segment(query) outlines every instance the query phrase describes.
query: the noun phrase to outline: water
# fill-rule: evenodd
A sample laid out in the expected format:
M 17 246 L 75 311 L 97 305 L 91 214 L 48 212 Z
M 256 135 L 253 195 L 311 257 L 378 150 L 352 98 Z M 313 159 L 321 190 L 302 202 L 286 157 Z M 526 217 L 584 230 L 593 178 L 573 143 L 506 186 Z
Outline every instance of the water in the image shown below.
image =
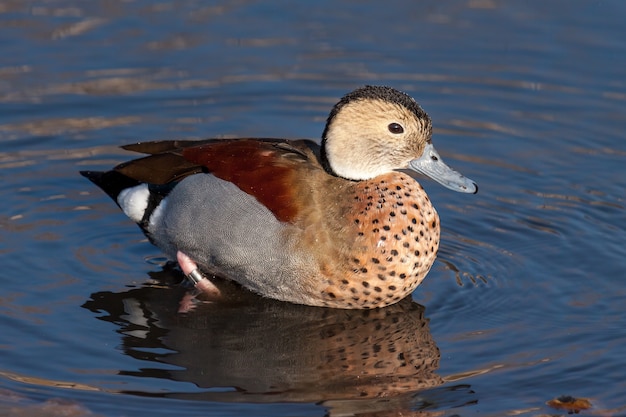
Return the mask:
M 192 1 L 54 1 L 0 2 L 0 192 L 0 256 L 3 289 L 0 293 L 0 412 L 4 415 L 192 416 L 455 415 L 564 415 L 544 403 L 563 394 L 590 399 L 594 407 L 580 415 L 626 416 L 626 320 L 623 315 L 626 226 L 626 143 L 623 139 L 626 88 L 623 76 L 626 60 L 623 2 L 523 2 L 486 0 L 439 2 L 293 2 L 208 4 Z M 160 254 L 105 195 L 76 173 L 81 169 L 103 169 L 133 157 L 116 146 L 140 140 L 246 136 L 319 138 L 329 109 L 341 95 L 365 83 L 393 85 L 412 94 L 434 119 L 436 147 L 451 165 L 480 184 L 476 196 L 454 194 L 429 181 L 422 181 L 440 214 L 443 229 L 440 256 L 426 280 L 406 302 L 371 313 L 335 311 L 288 305 L 247 296 L 229 305 L 204 305 L 188 315 L 177 312 L 185 293 L 177 272 L 162 267 Z

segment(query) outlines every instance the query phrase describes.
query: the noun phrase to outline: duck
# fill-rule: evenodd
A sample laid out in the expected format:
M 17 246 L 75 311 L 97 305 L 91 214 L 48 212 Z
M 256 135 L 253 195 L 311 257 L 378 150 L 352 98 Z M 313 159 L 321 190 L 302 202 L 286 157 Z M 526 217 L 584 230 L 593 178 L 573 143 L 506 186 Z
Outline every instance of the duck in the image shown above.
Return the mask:
M 198 288 L 211 295 L 221 295 L 215 280 L 227 279 L 262 296 L 291 303 L 340 309 L 373 309 L 394 304 L 411 294 L 424 279 L 434 263 L 440 243 L 440 222 L 437 212 L 415 174 L 421 174 L 454 191 L 475 194 L 478 190 L 476 183 L 448 166 L 433 146 L 431 118 L 411 96 L 392 87 L 367 85 L 345 94 L 331 109 L 320 141 L 305 139 L 255 138 L 147 141 L 126 145 L 121 148 L 146 155 L 123 163 L 107 171 L 80 171 L 83 175 L 109 195 L 121 209 L 168 258 L 177 261 L 181 269 Z

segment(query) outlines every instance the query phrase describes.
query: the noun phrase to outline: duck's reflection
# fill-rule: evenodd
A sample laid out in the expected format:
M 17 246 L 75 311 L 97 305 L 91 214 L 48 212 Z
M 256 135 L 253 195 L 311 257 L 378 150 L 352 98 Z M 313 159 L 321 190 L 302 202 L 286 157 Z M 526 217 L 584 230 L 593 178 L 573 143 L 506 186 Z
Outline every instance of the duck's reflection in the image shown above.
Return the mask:
M 107 312 L 98 318 L 120 325 L 125 353 L 138 359 L 173 365 L 180 369 L 143 368 L 138 371 L 120 371 L 126 375 L 191 382 L 202 388 L 202 392 L 158 394 L 170 397 L 224 401 L 267 402 L 323 402 L 331 407 L 351 401 L 397 397 L 414 398 L 416 393 L 442 384 L 443 380 L 436 372 L 439 365 L 440 353 L 430 333 L 423 307 L 408 299 L 387 308 L 372 310 L 340 310 L 301 306 L 244 295 L 229 303 L 200 303 L 189 313 L 179 313 L 179 304 L 187 290 L 181 286 L 150 286 L 119 293 L 97 292 L 83 306 L 96 313 Z M 175 279 L 175 272 L 163 271 L 158 278 L 160 282 Z

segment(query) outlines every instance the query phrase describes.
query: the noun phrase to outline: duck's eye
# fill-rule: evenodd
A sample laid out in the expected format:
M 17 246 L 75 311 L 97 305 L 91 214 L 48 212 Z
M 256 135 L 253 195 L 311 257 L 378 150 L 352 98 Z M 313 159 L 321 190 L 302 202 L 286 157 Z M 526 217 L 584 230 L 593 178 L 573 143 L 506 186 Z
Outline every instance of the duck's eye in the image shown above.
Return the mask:
M 395 123 L 391 123 L 388 125 L 388 129 L 391 133 L 395 134 L 399 134 L 404 132 L 404 131 L 403 127 L 399 124 L 394 122 Z

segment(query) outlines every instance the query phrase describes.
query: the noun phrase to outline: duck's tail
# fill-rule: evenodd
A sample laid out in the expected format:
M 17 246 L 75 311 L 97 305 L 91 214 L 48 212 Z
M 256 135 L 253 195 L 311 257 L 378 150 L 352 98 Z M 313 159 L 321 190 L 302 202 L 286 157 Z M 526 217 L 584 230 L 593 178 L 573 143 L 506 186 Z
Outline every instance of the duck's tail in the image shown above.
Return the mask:
M 118 197 L 122 191 L 142 184 L 138 181 L 128 177 L 115 170 L 110 171 L 80 171 L 80 174 L 88 179 L 104 191 L 108 195 L 123 209 L 118 201 Z

